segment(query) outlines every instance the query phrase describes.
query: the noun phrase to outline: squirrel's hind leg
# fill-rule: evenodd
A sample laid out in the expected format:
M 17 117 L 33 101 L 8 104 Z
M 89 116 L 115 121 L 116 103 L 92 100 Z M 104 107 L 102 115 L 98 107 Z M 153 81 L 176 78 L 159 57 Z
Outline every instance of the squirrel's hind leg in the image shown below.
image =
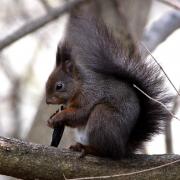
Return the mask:
M 88 132 L 87 131 L 89 143 L 88 144 L 93 147 L 97 150 L 99 156 L 105 157 L 109 157 L 115 159 L 119 159 L 125 155 L 127 141 L 129 136 L 128 129 L 126 129 L 126 117 L 124 116 L 111 106 L 109 106 L 106 104 L 98 104 L 91 113 L 88 120 L 87 126 Z

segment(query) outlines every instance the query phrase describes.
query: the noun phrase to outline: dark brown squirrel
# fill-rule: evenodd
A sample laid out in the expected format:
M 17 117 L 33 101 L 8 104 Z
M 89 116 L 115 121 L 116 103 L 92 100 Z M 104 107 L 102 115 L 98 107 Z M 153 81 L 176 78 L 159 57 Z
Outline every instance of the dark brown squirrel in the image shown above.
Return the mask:
M 129 57 L 120 42 L 114 38 L 103 22 L 96 19 L 91 18 L 73 17 L 69 25 L 66 39 L 63 43 L 59 44 L 56 57 L 56 65 L 47 82 L 46 87 L 46 102 L 49 104 L 66 104 L 66 109 L 56 114 L 47 121 L 50 127 L 64 126 L 69 126 L 76 129 L 77 133 L 77 144 L 71 147 L 71 149 L 84 152 L 86 154 L 90 154 L 118 159 L 134 152 L 143 145 L 145 141 L 150 140 L 152 136 L 162 130 L 166 122 L 170 120 L 171 116 L 163 106 L 149 99 L 143 94 L 133 87 L 134 84 L 154 99 L 160 99 L 158 100 L 166 106 L 171 101 L 171 97 L 167 93 L 163 86 L 164 80 L 160 73 L 160 68 L 156 65 L 148 62 L 139 56 Z

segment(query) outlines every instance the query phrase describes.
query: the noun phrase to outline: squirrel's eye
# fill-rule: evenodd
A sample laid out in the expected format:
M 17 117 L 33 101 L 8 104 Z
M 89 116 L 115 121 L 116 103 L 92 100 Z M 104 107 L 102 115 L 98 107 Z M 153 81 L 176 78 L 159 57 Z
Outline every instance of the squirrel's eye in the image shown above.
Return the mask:
M 56 91 L 62 91 L 64 88 L 64 83 L 62 82 L 58 82 L 56 85 Z

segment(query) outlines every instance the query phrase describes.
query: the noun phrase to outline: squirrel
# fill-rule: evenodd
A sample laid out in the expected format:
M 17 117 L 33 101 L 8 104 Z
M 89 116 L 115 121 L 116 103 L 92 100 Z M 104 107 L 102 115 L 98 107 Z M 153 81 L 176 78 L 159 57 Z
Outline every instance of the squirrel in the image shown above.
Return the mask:
M 48 125 L 53 128 L 59 126 L 68 126 L 76 129 L 76 135 L 77 143 L 69 148 L 76 151 L 81 151 L 83 155 L 88 154 L 119 159 L 132 153 L 141 148 L 144 142 L 150 140 L 154 134 L 161 132 L 167 121 L 171 120 L 171 116 L 162 105 L 153 101 L 132 86 L 135 85 L 151 97 L 158 100 L 165 105 L 171 102 L 171 98 L 164 86 L 164 79 L 161 74 L 158 66 L 143 59 L 138 55 L 131 57 L 128 54 L 122 43 L 115 39 L 110 31 L 102 21 L 93 18 L 73 17 L 68 27 L 68 32 L 64 41 L 58 45 L 56 57 L 56 65 L 49 77 L 46 84 L 46 104 L 65 104 L 66 108 L 60 112 L 57 112 L 53 117 L 48 120 Z

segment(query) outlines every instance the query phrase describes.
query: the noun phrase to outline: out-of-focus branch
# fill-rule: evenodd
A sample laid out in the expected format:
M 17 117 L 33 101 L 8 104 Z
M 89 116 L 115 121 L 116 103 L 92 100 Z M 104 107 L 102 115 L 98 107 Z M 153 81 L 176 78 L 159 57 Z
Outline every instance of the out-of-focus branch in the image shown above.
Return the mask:
M 172 109 L 172 113 L 175 114 L 176 114 L 176 113 L 178 110 L 180 103 L 180 96 L 178 95 L 176 95 L 174 102 L 173 108 Z M 180 88 L 179 91 L 180 93 Z
M 180 3 L 176 0 L 156 0 L 163 3 L 174 8 L 178 10 L 180 10 Z
M 165 138 L 166 144 L 166 153 L 173 153 L 172 137 L 171 128 L 171 121 L 169 121 L 168 123 L 167 121 L 166 128 L 166 134 Z M 175 114 L 176 114 L 177 111 L 179 107 L 180 101 L 180 97 L 178 93 L 174 99 L 174 103 L 172 109 L 172 113 Z M 180 88 L 179 91 L 177 92 L 180 92 Z
M 149 29 L 145 31 L 142 42 L 145 44 L 148 49 L 149 51 L 143 51 L 142 50 L 144 58 L 145 57 L 151 52 L 160 44 L 164 41 L 165 41 L 167 37 L 173 33 L 173 32 L 179 28 L 180 28 L 180 11 L 174 11 L 176 10 L 169 12 L 160 18 L 155 22 L 151 25 Z M 171 121 L 168 121 L 166 125 L 165 135 L 166 147 L 166 151 L 167 153 L 171 153 L 173 152 L 172 141 L 171 125 Z M 174 115 L 177 110 L 178 106 L 178 95 L 174 102 L 174 106 L 172 112 Z
M 171 120 L 166 123 L 165 132 L 165 139 L 166 153 L 171 154 L 173 153 L 173 146 L 172 133 L 171 128 L 172 128 L 171 124 Z
M 30 18 L 30 15 L 27 10 L 24 2 L 26 2 L 21 0 L 17 0 L 13 2 L 15 4 L 13 5 L 17 7 L 17 11 L 20 16 L 21 18 L 22 16 L 22 19 L 26 21 L 30 20 L 31 16 Z
M 50 11 L 45 15 L 34 20 L 24 25 L 20 28 L 5 38 L 1 40 L 0 41 L 0 50 L 8 46 L 14 42 L 27 35 L 30 33 L 31 33 L 42 27 L 48 23 L 56 19 L 61 15 L 69 11 L 76 6 L 80 5 L 82 3 L 88 1 L 86 0 L 70 0 L 62 6 L 55 8 L 51 8 L 51 11 Z
M 48 2 L 47 0 L 39 0 L 41 4 L 42 4 L 44 8 L 47 12 L 52 10 L 50 9 L 52 8 Z
M 8 79 L 11 83 L 12 84 L 12 88 L 9 95 L 6 97 L 0 99 L 0 101 L 9 101 L 10 103 L 11 111 L 10 111 L 13 117 L 11 122 L 12 124 L 12 128 L 10 135 L 12 137 L 19 137 L 20 129 L 20 113 L 19 109 L 20 93 L 20 87 L 21 83 L 20 82 L 21 78 L 17 76 L 15 72 L 13 70 L 8 64 L 8 62 L 6 58 L 2 55 L 1 56 L 0 55 L 1 59 L 0 63 L 1 67 L 1 68 L 4 72 Z
M 16 138 L 20 137 L 21 118 L 20 113 L 20 109 L 19 105 L 20 101 L 20 89 L 21 85 L 20 80 L 22 79 L 18 78 L 15 78 L 17 79 L 13 82 L 12 86 L 10 102 L 11 103 L 10 107 L 11 105 L 12 119 L 12 126 L 13 131 L 11 133 L 11 137 L 15 137 Z
M 17 78 L 17 77 L 14 71 L 9 65 L 8 58 L 7 60 L 5 56 L 1 54 L 0 57 L 0 63 L 1 69 L 5 74 L 10 82 L 13 83 Z
M 36 57 L 42 44 L 39 42 L 37 43 L 37 47 L 35 50 L 28 66 L 24 75 L 22 76 L 18 76 L 9 65 L 8 63 L 8 59 L 2 54 L 0 56 L 1 60 L 0 61 L 1 68 L 4 72 L 7 77 L 11 83 L 12 88 L 11 86 L 10 94 L 6 97 L 0 98 L 0 102 L 5 101 L 9 101 L 10 105 L 10 113 L 12 118 L 11 119 L 11 126 L 12 126 L 9 136 L 17 138 L 20 137 L 21 123 L 20 108 L 20 104 L 22 97 L 21 98 L 21 93 L 24 89 L 27 83 L 31 77 L 34 63 L 37 59 Z
M 161 17 L 150 26 L 145 32 L 143 36 L 142 42 L 146 45 L 149 50 L 150 51 L 152 52 L 159 44 L 166 40 L 166 38 L 170 35 L 176 30 L 179 28 L 180 28 L 180 11 L 175 11 L 175 10 L 169 12 L 162 17 Z

